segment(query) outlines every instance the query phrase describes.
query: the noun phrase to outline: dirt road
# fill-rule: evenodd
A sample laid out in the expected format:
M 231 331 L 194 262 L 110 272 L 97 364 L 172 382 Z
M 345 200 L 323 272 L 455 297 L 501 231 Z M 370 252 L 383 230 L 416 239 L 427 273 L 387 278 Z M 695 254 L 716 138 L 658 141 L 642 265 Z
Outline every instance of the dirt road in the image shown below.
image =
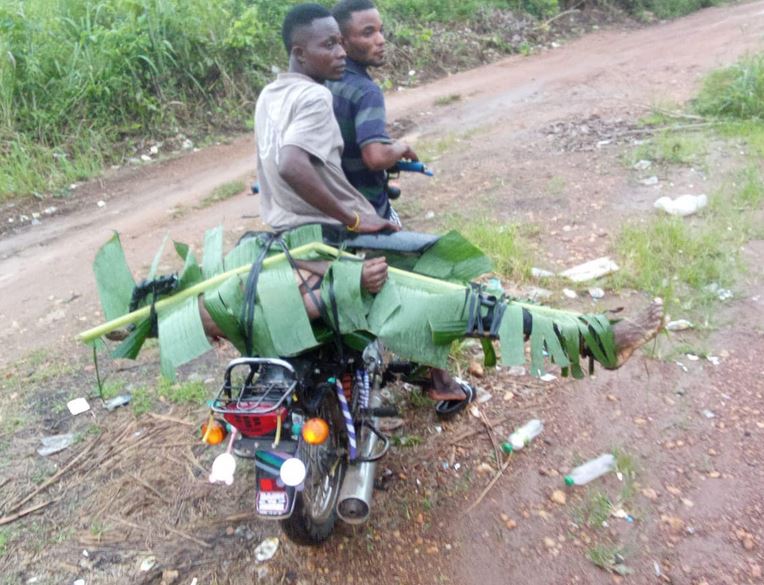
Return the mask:
M 434 485 L 413 487 L 419 504 L 410 504 L 406 489 L 420 469 L 433 471 L 439 460 L 399 470 L 397 488 L 382 496 L 368 533 L 347 531 L 322 550 L 309 552 L 287 582 L 363 583 L 610 583 L 615 577 L 595 567 L 583 555 L 592 530 L 571 528 L 571 514 L 548 500 L 559 483 L 558 471 L 572 460 L 618 445 L 629 446 L 642 471 L 637 489 L 642 514 L 637 528 L 613 518 L 607 533 L 625 543 L 627 563 L 635 571 L 634 584 L 661 580 L 677 584 L 759 582 L 764 539 L 761 498 L 763 424 L 760 356 L 764 354 L 762 301 L 754 299 L 762 283 L 763 246 L 755 241 L 744 250 L 751 267 L 737 300 L 723 309 L 730 324 L 715 332 L 708 343 L 728 356 L 716 369 L 706 363 L 689 365 L 687 373 L 672 363 L 639 358 L 619 373 L 604 373 L 594 383 L 555 383 L 536 392 L 519 392 L 515 403 L 500 404 L 504 390 L 494 389 L 494 409 L 519 407 L 513 423 L 532 411 L 548 420 L 547 439 L 534 455 L 519 457 L 491 495 L 468 516 L 461 512 L 488 479 L 476 472 L 478 461 L 470 462 L 472 490 L 451 492 L 405 528 L 380 517 L 398 518 L 401 500 L 422 510 L 421 497 L 433 505 L 432 489 L 459 484 L 459 474 L 441 474 Z M 404 197 L 409 226 L 425 230 L 438 227 L 444 213 L 474 209 L 474 214 L 538 224 L 542 243 L 538 263 L 554 269 L 612 251 L 612 237 L 623 220 L 649 210 L 657 192 L 636 182 L 619 160 L 624 149 L 611 137 L 657 104 L 683 103 L 696 92 L 703 74 L 764 46 L 764 1 L 708 9 L 680 20 L 630 31 L 606 30 L 529 57 L 515 57 L 421 87 L 388 95 L 389 117 L 406 127 L 406 139 L 434 153 L 436 179 L 406 178 Z M 102 180 L 79 187 L 80 210 L 0 238 L 0 315 L 6 324 L 1 333 L 3 366 L 37 348 L 79 348 L 72 342 L 72 334 L 101 322 L 90 266 L 96 248 L 118 230 L 132 266 L 143 274 L 165 234 L 198 247 L 204 229 L 222 224 L 231 238 L 258 225 L 258 198 L 242 195 L 213 205 L 202 203 L 214 188 L 233 179 L 249 183 L 254 177 L 253 141 L 249 136 L 171 160 L 107 174 Z M 713 179 L 695 170 L 678 170 L 664 180 L 689 188 Z M 414 455 L 425 457 L 451 447 L 436 437 Z M 579 128 L 569 149 L 551 127 Z M 468 447 L 457 456 L 488 457 L 485 444 L 477 455 Z M 301 556 L 295 548 L 287 548 L 284 566 Z M 310 569 L 331 566 L 320 580 Z M 251 575 L 226 554 L 228 565 Z M 611 299 L 611 304 L 628 304 L 636 299 Z M 487 383 L 516 383 L 503 377 Z M 432 434 L 433 420 L 421 423 Z M 698 415 L 713 410 L 716 419 Z
M 512 150 L 534 141 L 534 134 L 551 120 L 592 114 L 626 116 L 644 112 L 653 102 L 682 101 L 694 93 L 700 75 L 760 46 L 764 21 L 760 2 L 705 11 L 678 21 L 627 33 L 612 31 L 587 36 L 556 50 L 528 57 L 516 57 L 388 97 L 389 118 L 410 120 L 409 140 L 491 127 Z M 182 158 L 142 168 L 117 171 L 92 184 L 80 187 L 80 197 L 90 202 L 79 211 L 60 219 L 55 218 L 0 239 L 0 294 L 3 300 L 1 318 L 10 325 L 0 335 L 6 346 L 2 360 L 12 360 L 22 352 L 65 338 L 98 320 L 89 263 L 97 247 L 115 230 L 121 232 L 129 258 L 148 263 L 166 233 L 183 242 L 198 243 L 205 228 L 222 223 L 231 234 L 256 223 L 241 216 L 258 214 L 257 198 L 243 196 L 191 213 L 178 213 L 198 205 L 215 187 L 232 180 L 253 178 L 254 156 L 251 136 L 245 136 L 229 144 L 206 149 Z M 502 159 L 511 180 L 519 171 L 513 150 L 498 152 L 493 148 L 479 158 L 467 152 L 476 181 L 484 174 L 483 159 Z M 439 96 L 461 95 L 457 104 L 443 109 L 433 105 Z M 515 189 L 507 197 L 523 197 Z M 444 171 L 443 183 L 451 177 Z M 96 207 L 100 199 L 107 205 Z

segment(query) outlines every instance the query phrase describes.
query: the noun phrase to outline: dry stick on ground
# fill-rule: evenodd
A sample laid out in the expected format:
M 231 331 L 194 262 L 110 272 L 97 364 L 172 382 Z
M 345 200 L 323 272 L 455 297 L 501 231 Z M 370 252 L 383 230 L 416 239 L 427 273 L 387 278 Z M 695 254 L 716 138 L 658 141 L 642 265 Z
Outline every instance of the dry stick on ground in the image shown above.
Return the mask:
M 483 412 L 480 410 L 478 410 L 481 420 L 485 427 L 486 431 L 493 446 L 494 450 L 496 464 L 499 465 L 501 464 L 501 452 L 495 438 L 493 427 Z
M 170 532 L 185 539 L 195 543 L 203 547 L 208 549 L 213 548 L 210 544 L 200 539 L 198 539 L 188 534 L 181 531 L 175 529 L 169 526 L 163 527 Z
M 170 505 L 171 501 L 165 496 L 149 484 L 144 480 L 132 474 L 128 473 L 127 476 L 139 484 L 166 504 Z
M 468 507 L 466 510 L 467 514 L 472 510 L 479 504 L 494 485 L 503 474 L 508 467 L 511 460 L 511 455 L 509 455 L 506 461 L 491 481 L 481 493 L 475 502 Z
M 13 522 L 27 515 L 37 511 L 49 505 L 58 499 L 53 499 L 42 503 L 38 504 L 26 509 L 11 515 L 0 518 L 0 526 L 8 524 Z
M 150 417 L 161 421 L 170 422 L 186 426 L 196 427 L 196 424 L 191 422 L 169 416 L 155 413 L 148 413 Z
M 66 473 L 76 465 L 84 456 L 90 452 L 97 443 L 99 437 L 96 437 L 87 448 L 82 451 L 76 456 L 63 468 L 42 484 L 40 486 L 17 503 L 12 505 L 8 511 L 11 512 L 16 510 L 32 499 L 38 494 L 43 491 L 56 482 Z

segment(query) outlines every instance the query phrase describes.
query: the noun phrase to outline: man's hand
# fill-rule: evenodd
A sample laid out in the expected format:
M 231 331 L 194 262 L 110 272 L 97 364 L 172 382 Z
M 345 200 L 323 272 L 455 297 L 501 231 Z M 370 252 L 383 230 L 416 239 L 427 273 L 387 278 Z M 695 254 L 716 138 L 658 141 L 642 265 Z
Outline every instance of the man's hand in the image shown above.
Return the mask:
M 370 293 L 375 294 L 381 290 L 387 280 L 388 274 L 388 266 L 385 257 L 379 257 L 364 261 L 361 276 L 361 287 Z
M 400 147 L 404 149 L 404 150 L 399 159 L 406 159 L 414 161 L 418 161 L 419 160 L 418 156 L 412 148 L 408 144 L 401 142 L 399 142 Z
M 400 231 L 400 226 L 388 220 L 386 220 L 376 215 L 361 215 L 359 225 L 353 231 L 360 233 L 374 233 L 382 231 L 391 231 L 395 232 Z

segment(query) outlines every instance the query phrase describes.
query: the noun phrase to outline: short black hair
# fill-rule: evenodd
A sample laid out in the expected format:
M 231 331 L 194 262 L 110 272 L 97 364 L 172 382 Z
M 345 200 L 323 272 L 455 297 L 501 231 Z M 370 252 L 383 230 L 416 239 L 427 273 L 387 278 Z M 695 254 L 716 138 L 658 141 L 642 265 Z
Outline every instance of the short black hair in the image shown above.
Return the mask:
M 286 15 L 282 27 L 282 38 L 288 54 L 292 51 L 294 34 L 297 29 L 308 26 L 314 21 L 319 19 L 332 17 L 332 15 L 326 8 L 318 4 L 312 3 L 295 5 Z
M 376 7 L 371 0 L 342 0 L 337 4 L 335 5 L 330 14 L 337 20 L 341 30 L 342 30 L 351 18 L 353 13 L 363 11 L 376 9 Z

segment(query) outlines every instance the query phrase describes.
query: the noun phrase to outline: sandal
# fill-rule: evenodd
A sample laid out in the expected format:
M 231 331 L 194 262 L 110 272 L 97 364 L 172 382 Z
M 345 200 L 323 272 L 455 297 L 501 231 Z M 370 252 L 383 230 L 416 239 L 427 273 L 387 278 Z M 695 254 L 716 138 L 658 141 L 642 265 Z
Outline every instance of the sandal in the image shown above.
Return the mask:
M 458 400 L 441 400 L 436 403 L 435 408 L 436 415 L 442 420 L 447 420 L 452 418 L 464 409 L 467 405 L 475 400 L 476 396 L 476 391 L 470 384 L 458 378 L 453 379 L 458 383 L 465 394 L 465 398 Z

